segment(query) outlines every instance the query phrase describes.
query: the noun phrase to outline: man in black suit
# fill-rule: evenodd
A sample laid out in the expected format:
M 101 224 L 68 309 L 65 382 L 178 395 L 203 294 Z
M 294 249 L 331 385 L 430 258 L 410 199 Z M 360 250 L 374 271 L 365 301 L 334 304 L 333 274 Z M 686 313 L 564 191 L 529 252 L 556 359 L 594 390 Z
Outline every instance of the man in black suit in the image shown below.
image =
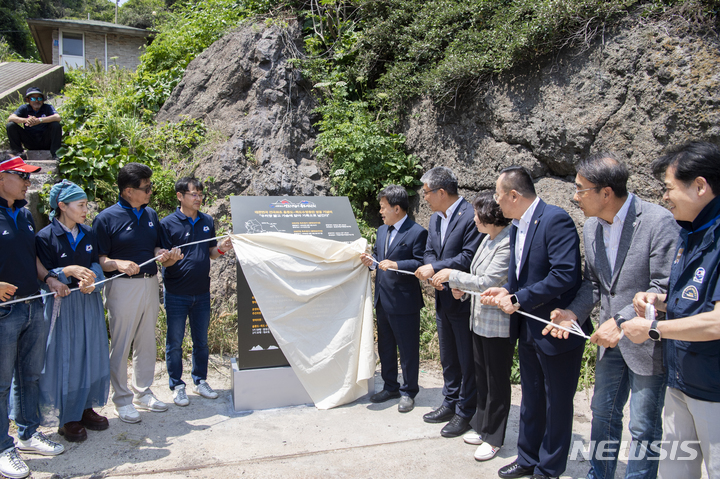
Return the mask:
M 489 288 L 483 295 L 483 304 L 495 304 L 508 314 L 522 310 L 549 321 L 551 311 L 557 308 L 565 309 L 574 298 L 582 282 L 578 233 L 572 219 L 563 209 L 546 203 L 538 198 L 529 171 L 517 166 L 503 169 L 496 183 L 495 200 L 500 206 L 505 217 L 513 219 L 510 235 L 511 256 L 508 274 L 508 282 L 503 288 Z M 511 318 L 511 338 L 519 338 L 518 348 L 520 365 L 522 397 L 518 443 L 518 457 L 514 462 L 500 469 L 498 473 L 501 478 L 517 478 L 532 475 L 533 479 L 540 479 L 559 476 L 565 469 L 572 436 L 573 400 L 578 381 L 585 342 L 583 338 L 573 335 L 564 340 L 543 334 L 545 324 L 525 316 L 513 314 Z M 586 321 L 584 326 L 588 335 L 591 321 Z
M 450 288 L 445 283 L 436 293 L 436 319 L 444 383 L 443 388 L 444 401 L 439 408 L 422 416 L 426 423 L 448 422 L 441 431 L 443 437 L 457 437 L 470 429 L 469 422 L 476 411 L 476 390 L 472 338 L 469 326 L 470 303 L 454 299 Z M 425 199 L 434 212 L 430 220 L 428 238 L 424 256 L 424 265 L 416 270 L 415 275 L 421 280 L 426 280 L 442 269 L 447 268 L 468 272 L 473 258 L 482 238 L 475 225 L 473 207 L 459 195 L 457 178 L 449 168 L 440 166 L 431 169 L 421 178 Z
M 384 386 L 382 391 L 371 396 L 371 402 L 378 403 L 400 397 L 398 412 L 410 412 L 414 407 L 414 398 L 418 392 L 420 311 L 424 304 L 420 286 L 416 277 L 393 270 L 413 271 L 422 264 L 423 253 L 427 237 L 427 231 L 407 216 L 409 201 L 405 188 L 395 185 L 389 185 L 379 193 L 380 212 L 384 223 L 378 230 L 373 255 L 363 254 L 360 261 L 373 270 L 377 265 L 374 300 L 377 315 L 378 349 Z M 398 348 L 403 375 L 403 386 L 398 381 L 397 354 Z

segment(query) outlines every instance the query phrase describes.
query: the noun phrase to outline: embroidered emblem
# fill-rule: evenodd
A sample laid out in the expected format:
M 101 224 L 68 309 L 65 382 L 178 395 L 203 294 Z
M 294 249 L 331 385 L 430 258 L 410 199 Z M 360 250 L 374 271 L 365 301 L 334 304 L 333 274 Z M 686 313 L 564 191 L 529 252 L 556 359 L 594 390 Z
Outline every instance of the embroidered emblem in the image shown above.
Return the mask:
M 148 224 L 149 227 L 154 227 L 153 222 L 151 221 L 149 221 Z
M 188 232 L 187 231 L 185 236 L 187 236 L 185 237 L 190 236 L 190 233 Z
M 700 267 L 695 271 L 693 279 L 694 282 L 702 284 L 704 279 L 705 272 L 704 268 Z
M 682 256 L 684 249 L 685 248 L 680 248 L 677 253 L 676 257 L 674 261 L 674 264 L 677 264 Z
M 691 285 L 692 286 L 688 286 L 683 290 L 682 294 L 682 298 L 694 301 L 697 301 L 699 296 L 698 291 L 696 287 Z
M 130 231 L 132 230 L 132 226 L 128 226 L 126 229 L 126 231 Z
M 6 230 L 4 230 L 2 234 L 3 235 L 9 235 L 9 232 Z
M 204 232 L 209 232 L 209 226 L 204 226 L 203 229 Z
M 63 258 L 67 257 L 67 254 L 65 253 L 64 252 L 61 256 L 61 258 Z
M 33 225 L 28 225 L 28 228 L 29 230 L 34 232 L 34 230 L 32 226 Z
M 86 251 L 89 252 L 93 250 L 92 245 L 86 245 Z

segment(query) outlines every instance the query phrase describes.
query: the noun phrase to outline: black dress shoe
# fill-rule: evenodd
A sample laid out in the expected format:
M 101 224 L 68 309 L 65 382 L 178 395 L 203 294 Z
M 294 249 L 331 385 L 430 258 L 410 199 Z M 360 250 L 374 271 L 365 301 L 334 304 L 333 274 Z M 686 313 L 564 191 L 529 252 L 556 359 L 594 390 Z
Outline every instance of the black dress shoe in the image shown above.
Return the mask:
M 424 421 L 428 423 L 440 423 L 449 421 L 454 415 L 454 411 L 444 405 L 439 408 L 429 413 L 426 413 L 423 417 Z
M 86 428 L 92 430 L 99 431 L 107 429 L 110 426 L 106 417 L 100 415 L 92 409 L 86 409 L 83 413 L 82 418 L 80 422 Z
M 87 440 L 87 433 L 83 425 L 79 422 L 68 422 L 58 429 L 58 433 L 63 436 L 64 436 L 67 441 L 72 442 L 81 442 Z
M 398 404 L 398 411 L 402 413 L 411 412 L 414 408 L 414 399 L 409 397 L 410 396 L 402 396 Z
M 374 394 L 370 397 L 370 401 L 374 403 L 381 403 L 391 399 L 399 398 L 401 396 L 399 392 L 390 392 L 386 390 L 382 390 L 381 392 Z
M 470 428 L 469 421 L 456 414 L 452 418 L 447 425 L 444 426 L 441 431 L 441 436 L 451 438 L 457 437 L 467 432 Z
M 516 461 L 503 467 L 497 472 L 500 478 L 508 479 L 525 477 L 533 475 L 534 467 L 526 467 L 520 466 Z

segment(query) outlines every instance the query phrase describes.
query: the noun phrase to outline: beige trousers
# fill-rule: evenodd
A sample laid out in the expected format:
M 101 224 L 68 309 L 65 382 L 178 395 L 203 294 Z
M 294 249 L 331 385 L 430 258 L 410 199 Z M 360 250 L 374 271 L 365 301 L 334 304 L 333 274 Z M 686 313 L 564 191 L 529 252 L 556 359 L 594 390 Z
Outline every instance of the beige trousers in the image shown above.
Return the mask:
M 720 403 L 704 401 L 692 398 L 677 389 L 668 387 L 666 391 L 663 419 L 663 443 L 658 475 L 662 479 L 700 479 L 702 475 L 702 466 L 704 461 L 710 479 L 720 479 Z
M 159 310 L 159 285 L 157 276 L 148 278 L 130 278 L 122 277 L 106 283 L 104 293 L 105 306 L 108 312 L 111 339 L 110 346 L 110 363 L 111 383 L 114 390 L 112 400 L 117 408 L 131 404 L 133 396 L 140 397 L 150 392 L 149 388 L 153 384 L 156 353 L 155 329 Z M 127 383 L 127 363 L 131 345 L 133 350 L 132 362 L 133 368 L 131 391 Z

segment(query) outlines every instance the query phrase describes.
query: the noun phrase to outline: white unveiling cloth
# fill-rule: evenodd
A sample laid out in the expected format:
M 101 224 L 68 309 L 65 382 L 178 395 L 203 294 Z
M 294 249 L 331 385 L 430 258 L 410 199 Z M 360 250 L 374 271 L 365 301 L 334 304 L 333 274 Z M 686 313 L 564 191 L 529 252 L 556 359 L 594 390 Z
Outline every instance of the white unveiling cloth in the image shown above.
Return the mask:
M 366 240 L 362 238 L 348 244 L 312 236 L 277 233 L 231 235 L 236 255 L 262 314 L 282 351 L 318 409 L 328 409 L 354 401 L 368 392 L 368 380 L 374 375 L 375 363 L 371 283 L 369 269 L 360 262 L 360 254 L 366 251 Z

